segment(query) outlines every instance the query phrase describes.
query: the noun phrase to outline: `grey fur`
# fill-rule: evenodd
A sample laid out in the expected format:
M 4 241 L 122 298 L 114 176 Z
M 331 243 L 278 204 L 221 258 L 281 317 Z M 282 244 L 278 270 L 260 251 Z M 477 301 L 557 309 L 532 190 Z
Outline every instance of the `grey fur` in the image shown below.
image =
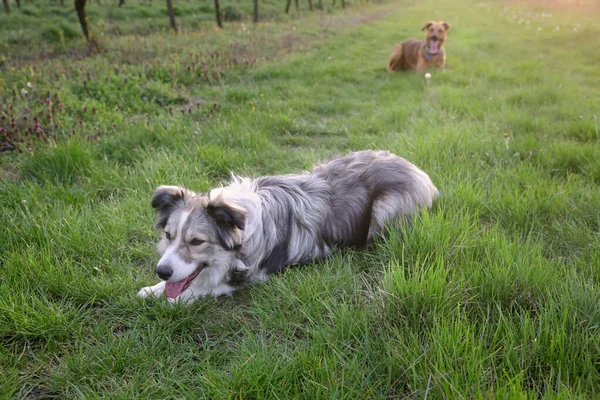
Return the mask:
M 228 294 L 245 284 L 264 280 L 267 275 L 281 270 L 288 266 L 323 259 L 336 249 L 344 246 L 363 247 L 372 236 L 383 231 L 385 224 L 399 217 L 410 217 L 423 207 L 430 207 L 438 192 L 427 175 L 408 161 L 385 151 L 363 151 L 350 154 L 314 168 L 311 173 L 296 174 L 249 179 L 234 178 L 228 186 L 212 190 L 208 195 L 199 195 L 182 188 L 160 187 L 155 194 L 152 205 L 157 209 L 158 228 L 177 226 L 185 227 L 178 249 L 173 250 L 170 243 L 162 242 L 162 253 L 170 252 L 169 264 L 175 259 L 193 260 L 208 264 L 175 300 L 191 301 L 200 296 Z M 210 243 L 204 244 L 205 251 L 190 255 L 189 246 L 185 241 L 190 232 L 201 235 Z M 138 293 L 142 297 L 162 294 L 160 284 L 143 289 Z M 192 262 L 181 268 L 189 274 Z M 213 261 L 206 259 L 209 252 L 213 257 Z M 184 214 L 187 221 L 178 221 Z M 223 236 L 229 245 L 223 244 Z

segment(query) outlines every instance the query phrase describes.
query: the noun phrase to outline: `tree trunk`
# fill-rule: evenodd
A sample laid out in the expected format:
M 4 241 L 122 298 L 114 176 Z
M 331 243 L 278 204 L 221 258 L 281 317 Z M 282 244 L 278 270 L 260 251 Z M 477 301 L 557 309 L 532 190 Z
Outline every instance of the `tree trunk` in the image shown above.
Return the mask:
M 118 8 L 119 7 L 120 7 L 125 4 L 125 0 L 119 0 Z
M 88 42 L 90 41 L 90 37 L 87 22 L 87 17 L 85 11 L 86 0 L 75 0 L 74 3 L 75 3 L 75 7 L 81 27 L 85 37 Z
M 342 9 L 343 8 L 345 8 L 345 0 L 341 0 Z
M 299 13 L 299 0 L 294 0 L 295 3 L 296 13 Z
M 16 0 L 16 4 L 19 9 L 21 8 L 21 4 L 20 0 Z
M 9 0 L 3 0 L 3 3 L 6 14 L 10 14 L 10 11 Z
M 308 0 L 309 7 L 309 11 L 313 12 L 311 11 L 313 11 L 312 0 Z
M 222 20 L 221 15 L 219 3 L 219 0 L 214 0 L 215 8 L 216 20 L 218 27 L 223 28 Z
M 258 22 L 259 16 L 259 4 L 258 0 L 254 0 L 254 13 L 253 22 L 256 23 Z
M 64 8 L 64 0 L 60 0 L 61 7 L 62 5 Z
M 287 0 L 287 2 L 285 12 L 287 15 L 289 12 L 290 7 L 291 5 L 291 1 L 293 0 Z
M 171 28 L 177 33 L 178 32 L 175 19 L 172 3 L 172 0 L 166 0 L 167 5 L 167 9 L 170 23 Z
M 318 8 L 321 10 L 323 10 L 323 4 L 322 0 L 319 0 L 318 3 Z

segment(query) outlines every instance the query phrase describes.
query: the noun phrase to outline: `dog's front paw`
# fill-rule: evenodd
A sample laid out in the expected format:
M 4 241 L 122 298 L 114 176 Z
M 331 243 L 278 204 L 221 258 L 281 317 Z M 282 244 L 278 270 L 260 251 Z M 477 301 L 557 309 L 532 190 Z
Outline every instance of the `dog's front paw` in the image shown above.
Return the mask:
M 141 289 L 137 294 L 138 297 L 144 299 L 149 297 L 153 297 L 157 298 L 163 295 L 164 292 L 165 282 L 163 281 L 153 286 L 148 286 Z
M 171 305 L 175 305 L 179 304 L 184 305 L 190 304 L 197 300 L 197 297 L 190 293 L 185 293 L 185 292 L 175 298 L 167 298 L 167 299 Z
M 139 290 L 137 294 L 137 297 L 144 299 L 151 297 L 157 297 L 159 296 L 163 293 L 159 291 L 158 296 L 154 291 L 153 293 L 152 288 L 150 285 Z

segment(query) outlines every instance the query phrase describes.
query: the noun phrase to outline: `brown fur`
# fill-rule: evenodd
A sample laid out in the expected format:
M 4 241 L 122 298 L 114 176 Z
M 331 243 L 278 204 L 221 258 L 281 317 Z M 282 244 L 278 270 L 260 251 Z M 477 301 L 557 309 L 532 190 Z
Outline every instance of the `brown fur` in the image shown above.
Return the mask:
M 438 68 L 444 68 L 446 63 L 446 55 L 443 46 L 445 42 L 450 25 L 443 21 L 436 22 L 430 21 L 421 29 L 427 32 L 425 40 L 410 39 L 396 45 L 393 50 L 391 56 L 387 69 L 390 72 L 401 70 L 410 70 L 421 71 L 425 69 L 433 67 Z M 427 61 L 427 51 L 426 46 L 430 46 L 431 41 L 437 39 L 439 43 L 439 50 L 437 54 L 430 54 Z

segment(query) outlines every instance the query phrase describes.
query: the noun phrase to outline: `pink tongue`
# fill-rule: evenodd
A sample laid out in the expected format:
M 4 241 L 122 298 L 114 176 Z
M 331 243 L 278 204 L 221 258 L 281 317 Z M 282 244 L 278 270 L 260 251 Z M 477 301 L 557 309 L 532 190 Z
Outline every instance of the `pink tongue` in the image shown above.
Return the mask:
M 167 297 L 172 298 L 176 298 L 183 290 L 188 280 L 187 278 L 177 282 L 173 282 L 167 281 L 165 287 L 165 293 Z
M 438 41 L 431 41 L 430 44 L 430 53 L 433 54 L 437 54 L 439 50 L 438 47 Z

